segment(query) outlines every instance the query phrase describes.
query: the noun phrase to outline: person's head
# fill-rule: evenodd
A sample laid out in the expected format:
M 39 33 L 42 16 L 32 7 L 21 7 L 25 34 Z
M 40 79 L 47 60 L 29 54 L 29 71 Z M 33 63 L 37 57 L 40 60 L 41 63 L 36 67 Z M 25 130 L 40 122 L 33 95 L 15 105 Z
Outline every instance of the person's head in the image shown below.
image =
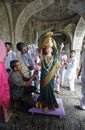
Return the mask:
M 7 50 L 8 53 L 10 51 L 12 47 L 12 43 L 10 42 L 5 42 L 5 46 Z
M 18 50 L 23 53 L 26 53 L 28 49 L 27 45 L 26 45 L 22 42 L 18 42 L 16 46 L 17 50 Z
M 53 32 L 47 32 L 46 35 L 46 37 L 43 42 L 42 47 L 43 48 L 47 48 L 49 45 L 53 50 L 53 55 L 56 55 L 57 51 L 57 46 L 56 42 L 52 36 L 53 34 Z
M 46 49 L 46 54 L 52 54 L 52 50 L 53 51 L 51 46 L 48 46 Z
M 74 57 L 76 53 L 76 51 L 75 50 L 71 50 L 70 53 L 70 57 Z
M 13 71 L 21 71 L 22 67 L 21 62 L 20 64 L 19 60 L 13 60 L 10 62 L 10 66 Z

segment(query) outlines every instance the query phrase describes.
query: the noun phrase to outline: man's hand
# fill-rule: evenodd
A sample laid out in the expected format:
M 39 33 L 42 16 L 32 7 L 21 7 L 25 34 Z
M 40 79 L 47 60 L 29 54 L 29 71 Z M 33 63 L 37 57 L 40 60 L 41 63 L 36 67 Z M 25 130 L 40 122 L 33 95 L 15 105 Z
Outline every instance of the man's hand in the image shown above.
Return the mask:
M 33 75 L 37 75 L 38 73 L 38 71 L 36 69 L 33 74 Z
M 38 72 L 39 71 L 35 70 L 32 76 L 32 79 L 35 80 L 36 80 L 36 75 L 37 77 Z
M 31 66 L 28 67 L 29 70 L 33 70 L 33 67 Z

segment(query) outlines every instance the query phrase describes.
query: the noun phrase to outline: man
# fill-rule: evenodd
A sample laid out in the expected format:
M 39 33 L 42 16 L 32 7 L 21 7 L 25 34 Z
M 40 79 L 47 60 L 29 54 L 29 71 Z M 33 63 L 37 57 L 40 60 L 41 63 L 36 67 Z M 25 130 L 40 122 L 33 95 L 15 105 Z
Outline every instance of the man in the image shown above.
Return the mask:
M 73 91 L 75 91 L 74 82 L 76 76 L 77 62 L 77 58 L 75 56 L 76 53 L 75 50 L 71 50 L 70 53 L 70 59 L 67 64 L 67 78 L 70 90 Z
M 31 107 L 35 106 L 34 101 L 33 101 L 31 96 L 29 95 L 33 92 L 35 92 L 36 88 L 34 86 L 30 86 L 30 83 L 34 80 L 35 80 L 37 73 L 37 72 L 36 70 L 30 78 L 23 77 L 25 76 L 21 73 L 21 71 L 22 67 L 20 62 L 18 60 L 14 60 L 10 62 L 11 69 L 13 70 L 10 75 L 9 77 L 9 81 L 11 88 L 11 97 L 13 101 L 21 101 L 26 104 L 29 106 L 27 107 Z
M 39 49 L 37 45 L 33 44 L 28 45 L 28 46 L 23 43 L 24 42 L 20 42 L 16 44 L 18 45 L 16 46 L 19 51 L 21 52 L 21 56 L 25 65 L 28 67 L 29 71 L 29 76 L 32 76 L 34 71 L 36 68 L 36 63 L 39 64 L 40 60 L 39 55 Z M 37 92 L 40 92 L 40 71 L 38 71 L 36 83 Z M 32 84 L 33 85 L 35 85 L 33 81 Z M 36 60 L 36 56 L 37 58 L 38 56 L 37 61 Z

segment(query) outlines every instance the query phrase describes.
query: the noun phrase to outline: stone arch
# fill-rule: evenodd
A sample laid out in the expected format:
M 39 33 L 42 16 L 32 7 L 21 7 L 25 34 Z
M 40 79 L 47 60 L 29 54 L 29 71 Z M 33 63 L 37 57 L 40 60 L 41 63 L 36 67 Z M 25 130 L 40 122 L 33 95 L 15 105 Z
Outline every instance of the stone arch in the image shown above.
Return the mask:
M 36 13 L 49 6 L 54 3 L 54 0 L 47 0 L 41 1 L 43 0 L 36 0 L 32 2 L 25 7 L 19 16 L 16 24 L 15 31 L 15 42 L 19 42 L 21 39 L 23 42 L 22 35 L 23 29 L 26 23 L 31 16 Z
M 15 42 L 19 42 L 21 39 L 23 41 L 22 35 L 23 29 L 26 23 L 31 16 L 45 8 L 46 8 L 55 2 L 53 1 L 55 0 L 42 0 L 44 1 L 40 0 L 36 0 L 32 2 L 25 7 L 19 16 L 16 24 L 15 31 Z M 83 14 L 82 10 L 79 10 L 78 5 L 74 3 L 69 3 L 69 1 L 67 2 L 64 0 L 62 2 L 62 3 L 64 6 L 74 11 L 80 15 L 84 17 Z M 82 3 L 78 3 L 83 6 L 83 3 L 81 2 Z
M 66 54 L 69 54 L 69 52 L 71 48 L 71 42 L 72 44 L 71 38 L 69 34 L 69 33 L 64 30 L 58 32 L 55 34 L 59 33 L 63 33 L 61 34 L 64 35 L 65 39 L 62 39 L 62 43 L 61 41 L 60 46 L 60 48 L 63 41 L 64 44 L 64 48 L 63 48 Z M 68 45 L 69 46 L 68 51 L 67 51 L 65 46 Z M 61 35 L 61 37 L 62 37 L 62 36 Z
M 69 41 L 67 41 L 69 45 L 69 49 L 71 49 L 71 46 L 72 40 L 69 34 L 69 33 L 64 30 L 63 32 L 66 36 L 68 40 Z
M 73 44 L 73 49 L 76 50 L 78 62 L 78 66 L 79 64 L 80 60 L 79 62 L 80 53 L 82 45 L 83 40 L 85 35 L 85 22 L 83 18 L 81 17 L 76 27 L 74 35 Z
M 84 14 L 85 10 L 85 2 L 83 1 L 77 1 L 79 2 L 71 1 L 63 0 L 63 4 L 64 4 L 66 8 L 67 6 L 67 8 L 72 10 L 81 16 L 85 19 L 85 12 Z
M 67 37 L 70 43 L 71 43 L 71 38 L 69 34 L 69 32 L 68 34 L 65 30 L 63 31 L 62 31 Z
M 5 5 L 3 1 L 0 1 L 0 10 L 1 8 L 0 15 L 0 38 L 5 41 L 8 41 L 6 40 L 10 41 L 10 33 L 9 24 L 7 11 L 5 7 Z
M 14 37 L 13 28 L 13 24 L 12 13 L 12 9 L 8 1 L 3 0 L 5 8 L 7 13 L 9 26 L 10 36 L 10 40 L 13 44 L 14 42 Z

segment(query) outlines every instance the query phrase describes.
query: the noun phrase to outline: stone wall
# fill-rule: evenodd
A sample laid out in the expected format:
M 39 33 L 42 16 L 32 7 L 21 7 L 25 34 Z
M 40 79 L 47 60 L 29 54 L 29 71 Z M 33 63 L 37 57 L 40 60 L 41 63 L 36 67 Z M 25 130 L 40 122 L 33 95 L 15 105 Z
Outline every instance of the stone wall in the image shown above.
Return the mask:
M 1 2 L 0 3 L 0 39 L 4 40 L 5 41 L 10 41 L 10 34 L 9 21 L 7 13 L 7 11 L 4 4 Z

